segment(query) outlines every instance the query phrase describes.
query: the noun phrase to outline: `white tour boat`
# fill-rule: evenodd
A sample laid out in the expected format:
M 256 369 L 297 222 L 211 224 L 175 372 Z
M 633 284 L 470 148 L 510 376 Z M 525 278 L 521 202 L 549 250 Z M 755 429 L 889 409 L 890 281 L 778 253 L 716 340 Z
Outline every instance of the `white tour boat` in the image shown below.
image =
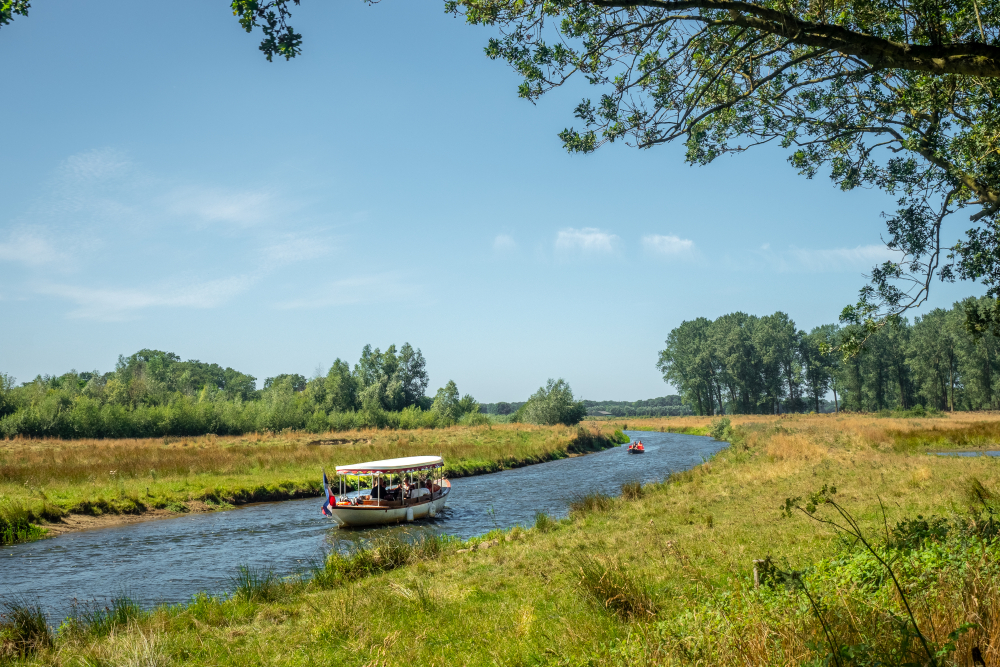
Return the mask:
M 323 481 L 327 501 L 322 510 L 324 515 L 331 516 L 342 526 L 362 526 L 399 523 L 435 516 L 444 509 L 451 482 L 440 475 L 431 474 L 444 466 L 441 456 L 416 456 L 354 464 L 335 467 L 339 478 L 339 496 L 330 490 L 324 470 Z M 348 493 L 345 477 L 370 477 L 371 482 L 367 490 L 360 483 L 358 492 Z

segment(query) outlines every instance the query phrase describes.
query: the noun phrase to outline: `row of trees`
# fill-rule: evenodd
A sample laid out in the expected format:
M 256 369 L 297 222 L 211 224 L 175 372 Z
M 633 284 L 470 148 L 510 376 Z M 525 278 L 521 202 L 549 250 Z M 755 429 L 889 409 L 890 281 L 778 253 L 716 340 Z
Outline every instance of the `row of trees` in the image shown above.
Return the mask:
M 732 312 L 713 321 L 703 318 L 686 321 L 670 332 L 657 364 L 665 381 L 677 387 L 685 403 L 698 414 L 820 411 L 827 396 L 832 395 L 834 408 L 855 411 L 926 408 L 945 410 L 1000 409 L 1000 363 L 997 336 L 987 331 L 970 334 L 965 325 L 971 315 L 996 308 L 991 298 L 968 298 L 948 310 L 938 308 L 911 322 L 902 318 L 883 327 L 868 338 L 860 354 L 846 359 L 830 349 L 854 333 L 853 326 L 825 325 L 806 331 L 799 330 L 789 316 L 781 312 L 761 317 Z
M 586 400 L 582 402 L 587 409 L 587 414 L 593 416 L 602 416 L 609 415 L 617 417 L 650 417 L 679 416 L 692 414 L 691 408 L 685 404 L 680 395 L 667 396 L 630 402 L 626 401 L 600 401 Z
M 461 395 L 454 381 L 449 381 L 431 397 L 425 395 L 429 382 L 423 354 L 408 343 L 397 349 L 395 344 L 383 351 L 366 344 L 355 366 L 338 358 L 327 372 L 308 379 L 299 374 L 284 374 L 266 379 L 258 391 L 254 376 L 196 360 L 183 361 L 174 353 L 145 349 L 127 357 L 121 356 L 113 372 L 71 372 L 57 376 L 40 376 L 19 386 L 8 376 L 0 373 L 0 437 L 27 436 L 88 437 L 154 437 L 166 435 L 229 434 L 295 429 L 319 432 L 357 428 L 427 428 L 502 419 L 549 424 L 578 422 L 586 412 L 563 380 L 551 381 L 508 417 L 487 417 L 471 394 Z

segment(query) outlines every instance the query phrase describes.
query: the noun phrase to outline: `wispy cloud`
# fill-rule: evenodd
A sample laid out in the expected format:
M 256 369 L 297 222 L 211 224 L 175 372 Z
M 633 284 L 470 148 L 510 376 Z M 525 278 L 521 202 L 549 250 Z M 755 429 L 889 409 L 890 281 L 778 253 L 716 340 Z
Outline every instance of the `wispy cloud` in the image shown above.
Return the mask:
M 899 253 L 889 250 L 885 245 L 865 245 L 852 248 L 807 249 L 791 247 L 788 252 L 789 269 L 817 272 L 855 271 L 869 269 L 874 265 L 887 261 L 899 259 Z
M 420 286 L 395 273 L 376 274 L 355 276 L 327 283 L 311 296 L 296 299 L 276 304 L 278 309 L 306 309 L 374 303 L 391 301 L 410 296 L 420 291 Z
M 512 236 L 505 234 L 498 234 L 493 241 L 493 249 L 498 252 L 510 252 L 517 249 L 517 244 Z
M 655 234 L 642 236 L 642 244 L 646 251 L 658 255 L 674 257 L 680 257 L 689 255 L 693 252 L 694 246 L 694 242 L 689 239 L 683 239 L 675 235 L 662 235 Z
M 591 227 L 587 227 L 582 229 L 568 228 L 559 231 L 555 243 L 556 250 L 563 253 L 606 254 L 614 252 L 620 240 L 619 236 Z
M 153 307 L 214 308 L 248 289 L 258 279 L 253 276 L 233 276 L 226 278 L 183 284 L 167 284 L 142 288 L 96 288 L 74 285 L 56 284 L 43 286 L 36 291 L 40 293 L 63 298 L 75 303 L 77 308 L 68 314 L 72 317 L 103 320 L 122 320 L 134 317 L 137 311 Z
M 48 236 L 42 229 L 14 229 L 5 241 L 0 242 L 0 262 L 15 262 L 34 267 L 64 261 L 68 258 L 67 254 L 57 249 Z
M 70 156 L 58 166 L 36 200 L 17 216 L 0 219 L 0 267 L 7 271 L 5 287 L 19 294 L 62 298 L 70 304 L 69 316 L 113 320 L 133 318 L 156 308 L 216 308 L 268 278 L 270 284 L 285 268 L 329 255 L 335 249 L 326 222 L 299 213 L 304 210 L 302 199 L 268 188 L 241 187 L 231 188 L 211 183 L 184 183 L 176 179 L 150 173 L 115 149 L 98 149 Z

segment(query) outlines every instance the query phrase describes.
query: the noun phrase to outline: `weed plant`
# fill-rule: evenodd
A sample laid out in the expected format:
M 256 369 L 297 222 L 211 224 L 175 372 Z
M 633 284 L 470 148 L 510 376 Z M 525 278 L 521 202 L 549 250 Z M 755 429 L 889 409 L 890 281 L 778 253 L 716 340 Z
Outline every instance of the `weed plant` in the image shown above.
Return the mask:
M 622 484 L 620 488 L 622 498 L 627 501 L 632 501 L 641 499 L 643 496 L 643 488 L 641 483 L 637 480 L 631 480 Z

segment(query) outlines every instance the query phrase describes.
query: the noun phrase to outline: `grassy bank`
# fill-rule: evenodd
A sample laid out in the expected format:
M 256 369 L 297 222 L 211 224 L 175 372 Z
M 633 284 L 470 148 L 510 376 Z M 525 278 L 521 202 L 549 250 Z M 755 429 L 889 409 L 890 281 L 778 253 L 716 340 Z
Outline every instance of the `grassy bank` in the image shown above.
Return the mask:
M 995 536 L 1000 460 L 928 456 L 927 450 L 988 444 L 1000 421 L 994 414 L 905 421 L 821 414 L 809 417 L 731 419 L 732 446 L 698 468 L 645 487 L 630 484 L 617 499 L 593 495 L 575 500 L 570 518 L 559 522 L 540 516 L 534 527 L 487 535 L 465 544 L 440 541 L 409 546 L 382 539 L 363 552 L 329 558 L 306 580 L 280 582 L 262 572 L 244 572 L 234 580 L 231 597 L 197 597 L 191 604 L 134 615 L 110 631 L 63 630 L 24 659 L 29 664 L 240 664 L 425 665 L 504 664 L 601 665 L 670 664 L 930 664 L 919 637 L 927 641 L 935 664 L 971 665 L 972 647 L 978 647 L 989 665 L 1000 659 L 1000 555 Z M 816 494 L 826 487 L 826 496 L 850 513 L 877 553 L 890 560 L 905 597 L 899 594 L 886 571 L 858 542 L 795 508 L 814 509 L 817 518 L 844 520 Z M 903 599 L 912 605 L 920 637 L 908 621 Z M 711 428 L 709 421 L 686 420 L 682 427 Z M 17 630 L 8 624 L 7 645 L 12 653 Z M 645 426 L 676 427 L 673 418 Z M 754 586 L 755 560 L 761 585 Z
M 445 474 L 452 478 L 502 470 L 601 449 L 614 444 L 614 425 L 587 425 L 579 427 L 547 427 L 517 424 L 406 431 L 365 430 L 318 435 L 303 433 L 225 437 L 212 436 L 131 440 L 0 440 L 0 543 L 38 536 L 31 524 L 57 520 L 64 515 L 135 515 L 155 510 L 181 512 L 253 502 L 315 496 L 321 492 L 321 469 L 348 463 L 423 454 L 439 454 L 446 460 Z

